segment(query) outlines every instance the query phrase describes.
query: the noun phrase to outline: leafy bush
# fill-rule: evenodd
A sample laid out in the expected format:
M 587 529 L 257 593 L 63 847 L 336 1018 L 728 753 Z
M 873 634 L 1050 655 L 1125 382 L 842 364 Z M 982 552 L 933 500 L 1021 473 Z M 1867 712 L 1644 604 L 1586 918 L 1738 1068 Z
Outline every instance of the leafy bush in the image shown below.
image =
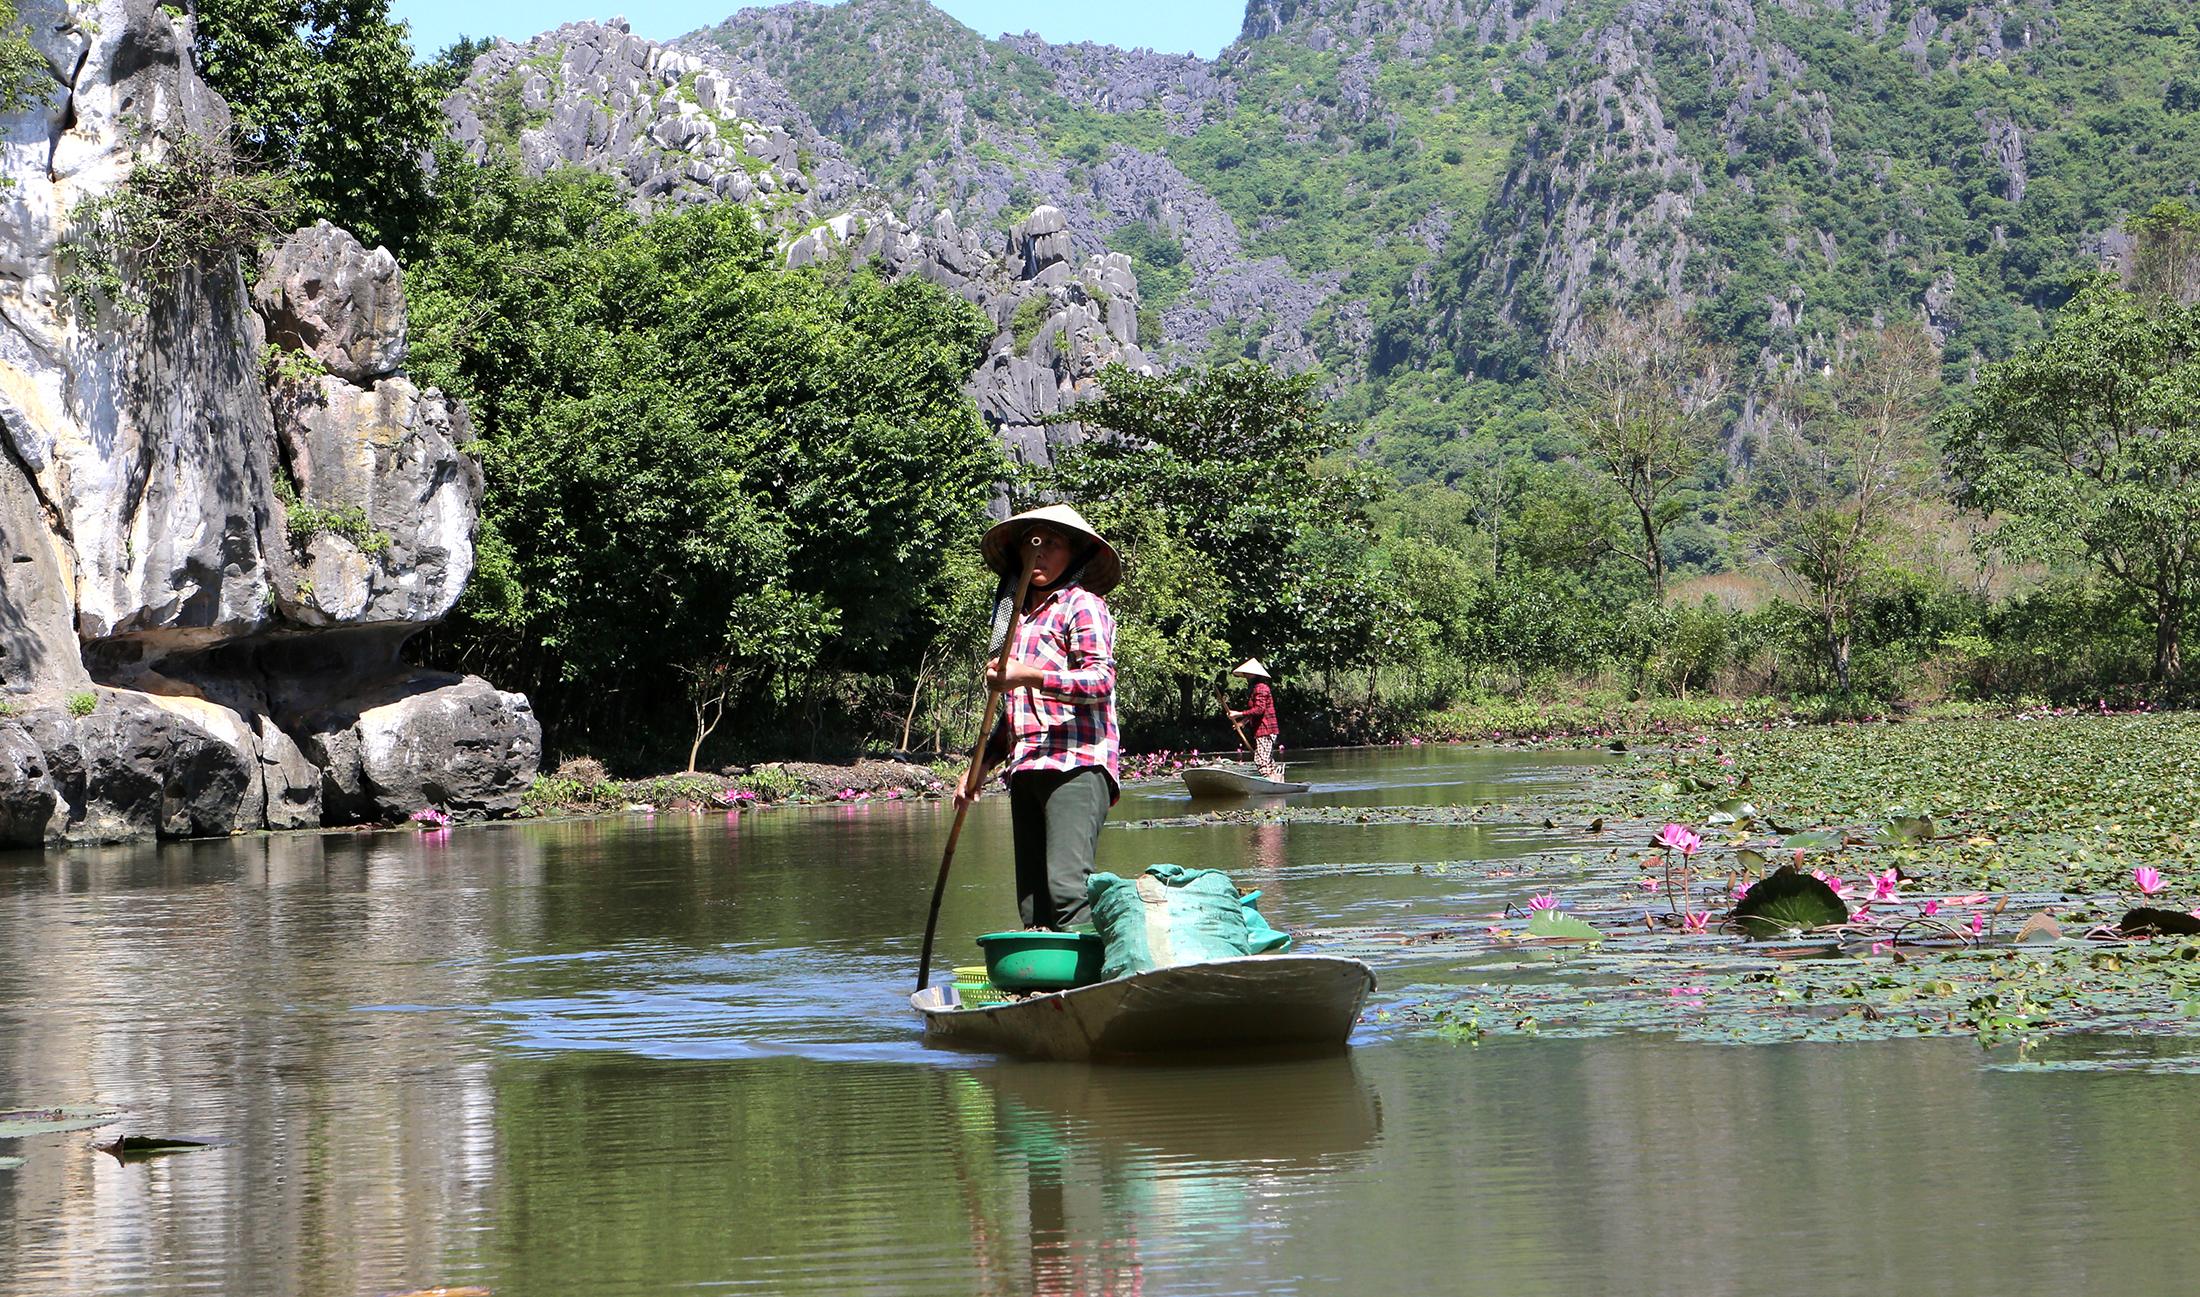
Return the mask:
M 1027 297 L 1019 303 L 1011 317 L 1010 325 L 1016 348 L 1020 351 L 1027 351 L 1036 339 L 1051 313 L 1051 299 L 1043 292 Z
M 792 774 L 779 766 L 763 766 L 733 780 L 735 787 L 753 792 L 766 801 L 783 801 L 802 792 L 801 782 Z
M 186 268 L 247 251 L 295 225 L 299 206 L 294 180 L 289 174 L 252 169 L 241 160 L 230 141 L 188 134 L 169 144 L 159 158 L 142 156 L 122 184 L 111 193 L 85 199 L 72 209 L 63 248 L 65 296 L 81 311 L 95 311 L 102 303 L 127 312 L 143 312 L 156 287 L 164 287 Z
M 363 509 L 354 503 L 320 506 L 301 499 L 286 473 L 276 475 L 276 497 L 284 509 L 290 545 L 302 556 L 314 538 L 324 533 L 339 535 L 363 553 L 372 556 L 386 555 L 394 541 L 390 534 L 374 527 Z
M 70 694 L 65 703 L 70 715 L 80 718 L 90 715 L 98 706 L 98 695 L 92 691 L 78 691 Z

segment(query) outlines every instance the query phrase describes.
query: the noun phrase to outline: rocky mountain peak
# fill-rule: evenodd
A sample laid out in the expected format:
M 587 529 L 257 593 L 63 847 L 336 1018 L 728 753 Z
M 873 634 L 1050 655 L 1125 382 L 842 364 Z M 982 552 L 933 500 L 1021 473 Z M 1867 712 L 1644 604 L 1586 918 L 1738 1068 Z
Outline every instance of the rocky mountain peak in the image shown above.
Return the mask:
M 618 25 L 580 23 L 484 53 L 444 107 L 453 134 L 481 158 L 501 149 L 534 174 L 571 166 L 617 177 L 644 211 L 680 202 L 729 201 L 753 206 L 783 237 L 790 267 L 836 258 L 927 279 L 973 302 L 997 329 L 991 354 L 971 380 L 977 406 L 1019 459 L 1044 463 L 1059 442 L 1082 435 L 1076 427 L 1045 422 L 1081 398 L 1108 363 L 1151 368 L 1138 343 L 1140 292 L 1128 258 L 1090 243 L 1080 248 L 1061 209 L 1039 204 L 1004 230 L 962 220 L 952 199 L 921 192 L 899 212 L 815 125 L 769 68 L 715 39 L 673 47 L 642 40 Z M 822 19 L 951 22 L 920 0 L 868 0 L 866 7 L 789 6 L 761 12 L 762 31 Z

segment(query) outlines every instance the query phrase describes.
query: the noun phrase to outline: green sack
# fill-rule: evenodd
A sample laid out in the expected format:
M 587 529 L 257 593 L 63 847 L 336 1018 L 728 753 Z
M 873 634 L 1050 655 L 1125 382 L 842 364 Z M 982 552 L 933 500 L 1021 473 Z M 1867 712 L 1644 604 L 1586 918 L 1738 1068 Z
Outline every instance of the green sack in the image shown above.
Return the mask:
M 1133 880 L 1107 873 L 1094 873 L 1087 886 L 1096 928 L 1105 943 L 1102 978 L 1111 979 L 1157 968 L 1243 956 L 1251 953 L 1245 909 L 1233 884 L 1221 871 L 1188 869 L 1170 863 L 1153 866 Z
M 1257 890 L 1241 896 L 1240 903 L 1247 926 L 1248 951 L 1252 954 L 1282 953 L 1291 949 L 1292 936 L 1273 927 L 1256 906 L 1264 892 Z

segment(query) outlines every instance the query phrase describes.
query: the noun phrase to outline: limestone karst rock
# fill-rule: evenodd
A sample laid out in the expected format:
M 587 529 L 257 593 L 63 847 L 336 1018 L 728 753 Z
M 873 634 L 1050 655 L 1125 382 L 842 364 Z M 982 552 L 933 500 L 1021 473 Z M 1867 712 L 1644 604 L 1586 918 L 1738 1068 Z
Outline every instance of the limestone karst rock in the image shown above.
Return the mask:
M 471 680 L 420 677 L 397 662 L 403 640 L 449 611 L 468 579 L 481 481 L 461 408 L 404 378 L 403 288 L 394 260 L 326 224 L 299 232 L 270 252 L 255 295 L 234 249 L 201 256 L 170 277 L 117 266 L 143 295 L 135 311 L 64 286 L 86 249 L 68 242 L 72 211 L 126 183 L 134 168 L 227 133 L 228 110 L 190 66 L 187 16 L 145 0 L 104 0 L 80 7 L 24 0 L 21 16 L 54 81 L 44 100 L 0 122 L 0 546 L 0 766 L 0 841 L 28 843 L 203 835 L 328 822 L 327 773 L 306 762 L 304 719 L 382 709 L 373 727 L 380 795 L 353 819 L 402 818 L 394 797 L 439 792 L 462 814 L 506 810 L 531 775 L 540 732 L 524 699 Z M 270 390 L 265 354 L 270 341 L 326 373 L 292 371 Z M 485 733 L 504 758 L 492 764 L 471 757 Z M 450 715 L 479 728 L 454 734 Z
M 1129 259 L 1118 252 L 1080 251 L 1067 213 L 1040 204 L 1004 233 L 963 222 L 946 206 L 923 203 L 897 214 L 769 73 L 700 45 L 680 50 L 636 37 L 624 22 L 567 24 L 521 45 L 501 43 L 477 58 L 465 84 L 444 103 L 452 135 L 479 158 L 501 149 L 533 173 L 571 166 L 617 177 L 640 211 L 688 202 L 735 201 L 749 204 L 785 237 L 787 263 L 796 268 L 831 259 L 874 265 L 891 276 L 919 275 L 969 300 L 992 319 L 998 331 L 990 355 L 972 376 L 970 394 L 1014 454 L 1027 463 L 1047 463 L 1054 447 L 1084 435 L 1076 425 L 1042 422 L 1080 400 L 1109 362 L 1151 371 L 1139 341 L 1139 295 Z

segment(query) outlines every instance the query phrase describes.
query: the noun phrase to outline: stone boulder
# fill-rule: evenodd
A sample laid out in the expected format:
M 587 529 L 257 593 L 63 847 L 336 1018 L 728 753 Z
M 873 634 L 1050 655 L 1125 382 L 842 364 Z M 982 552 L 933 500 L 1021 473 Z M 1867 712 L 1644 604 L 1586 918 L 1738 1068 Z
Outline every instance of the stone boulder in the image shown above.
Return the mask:
M 220 836 L 261 822 L 263 795 L 257 752 L 240 718 L 211 704 L 154 698 L 130 691 L 99 689 L 94 710 L 79 717 L 60 706 L 40 707 L 21 716 L 20 728 L 43 753 L 59 803 L 44 836 L 47 842 L 108 843 L 151 837 Z M 229 732 L 209 731 L 190 712 L 199 708 L 228 718 L 210 720 Z
M 1065 213 L 1051 205 L 1041 205 L 1016 227 L 1013 238 L 1024 267 L 1024 278 L 1039 279 L 1049 268 L 1070 262 L 1074 254 L 1074 245 L 1069 233 Z
M 322 812 L 325 822 L 398 822 L 424 808 L 435 807 L 461 820 L 512 814 L 540 763 L 541 729 L 525 696 L 501 691 L 477 677 L 418 671 L 389 681 L 377 689 L 301 722 L 301 748 L 323 771 Z
M 43 753 L 35 740 L 19 724 L 0 724 L 0 847 L 36 847 L 43 844 L 60 802 Z
M 322 772 L 307 758 L 294 740 L 265 716 L 256 719 L 255 728 L 265 792 L 264 826 L 275 830 L 317 828 L 322 824 Z
M 365 390 L 330 374 L 307 384 L 282 384 L 274 403 L 278 429 L 303 508 L 285 509 L 290 563 L 276 574 L 276 596 L 287 618 L 314 627 L 433 623 L 455 606 L 473 569 L 472 538 L 484 484 L 480 468 L 468 451 L 473 436 L 463 408 L 434 388 L 422 393 L 405 377 L 386 378 Z M 347 525 L 303 530 L 306 518 L 320 522 L 340 513 Z
M 405 299 L 397 261 L 386 248 L 366 249 L 352 234 L 323 220 L 284 239 L 267 255 L 251 296 L 266 324 L 268 341 L 276 346 L 309 354 L 327 368 L 328 374 L 353 384 L 370 384 L 403 368 L 407 344 Z

